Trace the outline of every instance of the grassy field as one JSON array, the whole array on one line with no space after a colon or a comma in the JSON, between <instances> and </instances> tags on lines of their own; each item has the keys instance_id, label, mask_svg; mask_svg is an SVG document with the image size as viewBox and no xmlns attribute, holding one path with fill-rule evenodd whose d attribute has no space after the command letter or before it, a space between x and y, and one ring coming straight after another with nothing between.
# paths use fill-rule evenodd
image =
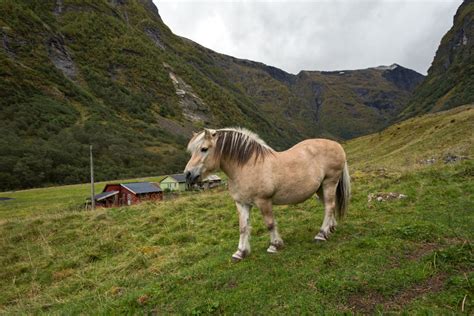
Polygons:
<instances>
[{"instance_id":1,"label":"grassy field","mask_svg":"<svg viewBox=\"0 0 474 316\"><path fill-rule=\"evenodd\" d=\"M0 312L11 314L84 314L146 313L153 314L252 314L351 313L474 314L474 254L473 247L474 223L474 186L473 135L465 124L473 125L472 106L461 110L422 117L396 125L400 142L414 146L412 150L390 146L391 142L372 143L373 138L390 139L393 130L348 142L345 146L351 162L353 196L348 215L326 244L314 244L312 240L319 228L323 215L321 204L312 199L298 205L276 207L275 212L286 247L275 256L265 253L270 237L257 210L252 213L252 255L236 265L229 260L238 243L238 222L233 202L225 190L194 194L157 204L147 203L130 207L82 211L73 207L88 194L87 186L68 186L0 194L17 199L0 203ZM379 202L368 202L368 194L383 192L405 193L408 198ZM436 128L445 131L438 135L427 131L434 127L428 120L450 122ZM415 136L427 143L436 143L438 150L417 146L413 141ZM467 158L451 163L444 163L443 158L448 152ZM437 159L432 165L418 162L433 156ZM467 118L467 123L455 124L450 121ZM413 135L412 126L422 126ZM411 159L411 151L416 153L416 159ZM456 138L441 135L462 135Z\"/></svg>"},{"instance_id":2,"label":"grassy field","mask_svg":"<svg viewBox=\"0 0 474 316\"><path fill-rule=\"evenodd\" d=\"M84 211L86 198L90 196L91 184L78 184L76 185L58 186L46 188L31 189L27 190L4 192L0 193L0 198L11 198L11 200L0 202L0 221L3 219L20 218L36 216L52 215L56 213L78 211ZM94 186L96 195L104 189L106 183L121 182L138 182L142 181L159 182L164 176L157 176L155 177L150 177L133 179L102 182L97 182Z\"/></svg>"}]
</instances>

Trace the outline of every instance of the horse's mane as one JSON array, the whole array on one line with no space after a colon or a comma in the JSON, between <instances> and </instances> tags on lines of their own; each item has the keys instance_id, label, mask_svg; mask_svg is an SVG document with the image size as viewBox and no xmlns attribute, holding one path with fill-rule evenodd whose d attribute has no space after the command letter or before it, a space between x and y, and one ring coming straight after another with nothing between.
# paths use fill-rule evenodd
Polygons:
<instances>
[{"instance_id":1,"label":"horse's mane","mask_svg":"<svg viewBox=\"0 0 474 316\"><path fill-rule=\"evenodd\" d=\"M244 128L225 128L223 129L215 130L216 136L217 138L215 151L219 159L225 159L234 161L239 165L245 165L254 155L256 162L259 158L263 159L270 154L274 154L274 150L269 146L256 134ZM198 146L204 138L204 131L195 136L195 140L190 142L188 149L192 151Z\"/></svg>"}]
</instances>

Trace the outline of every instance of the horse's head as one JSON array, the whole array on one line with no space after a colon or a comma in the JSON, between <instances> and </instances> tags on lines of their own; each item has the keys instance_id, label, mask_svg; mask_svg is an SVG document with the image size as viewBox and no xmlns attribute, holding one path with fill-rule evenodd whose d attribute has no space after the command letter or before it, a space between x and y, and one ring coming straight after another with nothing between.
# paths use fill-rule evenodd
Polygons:
<instances>
[{"instance_id":1,"label":"horse's head","mask_svg":"<svg viewBox=\"0 0 474 316\"><path fill-rule=\"evenodd\" d=\"M186 166L184 173L188 184L195 184L199 179L203 179L208 175L215 170L219 168L219 162L218 155L216 155L216 149L217 133L215 130L205 129L204 131L194 134L188 145L187 149L192 155Z\"/></svg>"}]
</instances>

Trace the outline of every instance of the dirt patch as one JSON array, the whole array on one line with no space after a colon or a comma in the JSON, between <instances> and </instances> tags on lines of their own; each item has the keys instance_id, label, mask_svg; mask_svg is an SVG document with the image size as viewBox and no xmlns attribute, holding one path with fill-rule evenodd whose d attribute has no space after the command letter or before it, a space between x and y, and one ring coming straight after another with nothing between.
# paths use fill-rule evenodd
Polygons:
<instances>
[{"instance_id":1,"label":"dirt patch","mask_svg":"<svg viewBox=\"0 0 474 316\"><path fill-rule=\"evenodd\" d=\"M446 238L443 243L427 243L417 244L415 249L411 250L407 250L403 255L399 257L395 256L390 256L390 262L387 267L390 269L399 268L405 260L412 261L417 261L429 254L442 250L449 246L465 243L466 241L462 239L452 238Z\"/></svg>"},{"instance_id":2,"label":"dirt patch","mask_svg":"<svg viewBox=\"0 0 474 316\"><path fill-rule=\"evenodd\" d=\"M371 314L374 312L376 305L381 305L384 311L389 311L387 310L396 311L401 309L406 305L417 298L429 293L434 293L439 291L442 289L447 278L447 274L441 273L429 278L417 284L411 285L404 289L394 296L386 297L375 291L367 293L363 295L353 295L348 298L348 305L352 311L364 314Z\"/></svg>"},{"instance_id":3,"label":"dirt patch","mask_svg":"<svg viewBox=\"0 0 474 316\"><path fill-rule=\"evenodd\" d=\"M441 249L442 245L435 243L426 243L419 245L416 249L405 252L401 257L391 256L390 259L390 263L388 264L388 268L392 269L400 267L402 262L406 260L412 261L416 261L428 254L440 249Z\"/></svg>"},{"instance_id":4,"label":"dirt patch","mask_svg":"<svg viewBox=\"0 0 474 316\"><path fill-rule=\"evenodd\" d=\"M233 280L230 280L227 284L227 288L229 289L233 289L237 287L238 284L237 281Z\"/></svg>"},{"instance_id":5,"label":"dirt patch","mask_svg":"<svg viewBox=\"0 0 474 316\"><path fill-rule=\"evenodd\" d=\"M436 243L424 243L413 251L409 252L405 257L407 259L411 261L415 261L432 252L441 248L441 245L440 245Z\"/></svg>"},{"instance_id":6,"label":"dirt patch","mask_svg":"<svg viewBox=\"0 0 474 316\"><path fill-rule=\"evenodd\" d=\"M394 297L383 304L384 310L400 310L401 308L415 299L425 294L438 292L442 289L447 278L447 274L441 273L436 275L435 275L424 281L420 283L410 287L404 290L399 293Z\"/></svg>"},{"instance_id":7,"label":"dirt patch","mask_svg":"<svg viewBox=\"0 0 474 316\"><path fill-rule=\"evenodd\" d=\"M348 301L348 305L352 311L359 313L366 314L371 314L374 310L377 305L385 301L385 298L380 294L376 292L371 292L361 295L354 295L349 297Z\"/></svg>"}]
</instances>

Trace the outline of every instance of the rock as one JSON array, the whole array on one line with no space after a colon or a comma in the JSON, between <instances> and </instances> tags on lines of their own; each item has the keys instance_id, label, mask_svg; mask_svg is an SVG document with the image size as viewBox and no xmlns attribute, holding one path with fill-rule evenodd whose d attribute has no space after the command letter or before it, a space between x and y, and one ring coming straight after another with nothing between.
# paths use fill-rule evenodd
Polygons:
<instances>
[{"instance_id":1,"label":"rock","mask_svg":"<svg viewBox=\"0 0 474 316\"><path fill-rule=\"evenodd\" d=\"M64 5L63 0L56 0L56 5L55 5L53 13L57 16L62 14L63 13Z\"/></svg>"},{"instance_id":2,"label":"rock","mask_svg":"<svg viewBox=\"0 0 474 316\"><path fill-rule=\"evenodd\" d=\"M49 38L46 44L47 44L48 54L51 61L68 79L75 80L77 77L77 73L75 65L72 59L65 46L64 40L62 36L54 36Z\"/></svg>"},{"instance_id":3,"label":"rock","mask_svg":"<svg viewBox=\"0 0 474 316\"><path fill-rule=\"evenodd\" d=\"M434 164L436 161L436 159L432 157L431 158L420 160L419 163L424 164Z\"/></svg>"},{"instance_id":4,"label":"rock","mask_svg":"<svg viewBox=\"0 0 474 316\"><path fill-rule=\"evenodd\" d=\"M15 55L12 49L10 48L8 35L5 33L3 32L1 33L2 37L2 44L3 48L9 57L13 58Z\"/></svg>"},{"instance_id":5,"label":"rock","mask_svg":"<svg viewBox=\"0 0 474 316\"><path fill-rule=\"evenodd\" d=\"M383 193L370 193L368 196L368 203L373 202L371 201L376 200L377 202L390 201L390 200L403 199L409 197L406 195L401 193L391 192L385 193L381 192Z\"/></svg>"},{"instance_id":6,"label":"rock","mask_svg":"<svg viewBox=\"0 0 474 316\"><path fill-rule=\"evenodd\" d=\"M198 95L194 92L193 88L189 85L180 77L171 71L170 70L169 76L175 88L175 92L180 98L179 104L183 112L184 117L188 120L192 122L205 122L209 121L209 117L210 109ZM169 67L169 65L166 65L165 68Z\"/></svg>"},{"instance_id":7,"label":"rock","mask_svg":"<svg viewBox=\"0 0 474 316\"><path fill-rule=\"evenodd\" d=\"M466 160L469 158L464 156L459 156L451 154L447 154L443 159L444 163L446 164L450 163L454 163L462 160Z\"/></svg>"},{"instance_id":8,"label":"rock","mask_svg":"<svg viewBox=\"0 0 474 316\"><path fill-rule=\"evenodd\" d=\"M386 68L382 76L393 83L399 88L408 91L412 92L423 80L424 76L410 69L408 69L396 64L394 64Z\"/></svg>"},{"instance_id":9,"label":"rock","mask_svg":"<svg viewBox=\"0 0 474 316\"><path fill-rule=\"evenodd\" d=\"M161 39L161 35L159 29L153 28L146 28L144 31L145 33L157 47L163 50L165 49L165 47L162 40Z\"/></svg>"},{"instance_id":10,"label":"rock","mask_svg":"<svg viewBox=\"0 0 474 316\"><path fill-rule=\"evenodd\" d=\"M1 45L0 49L3 48L3 49L10 58L14 59L17 57L15 51L15 49L17 49L27 44L25 40L24 40L19 37L15 36L11 29L8 27L1 27L0 30L0 35Z\"/></svg>"}]
</instances>

